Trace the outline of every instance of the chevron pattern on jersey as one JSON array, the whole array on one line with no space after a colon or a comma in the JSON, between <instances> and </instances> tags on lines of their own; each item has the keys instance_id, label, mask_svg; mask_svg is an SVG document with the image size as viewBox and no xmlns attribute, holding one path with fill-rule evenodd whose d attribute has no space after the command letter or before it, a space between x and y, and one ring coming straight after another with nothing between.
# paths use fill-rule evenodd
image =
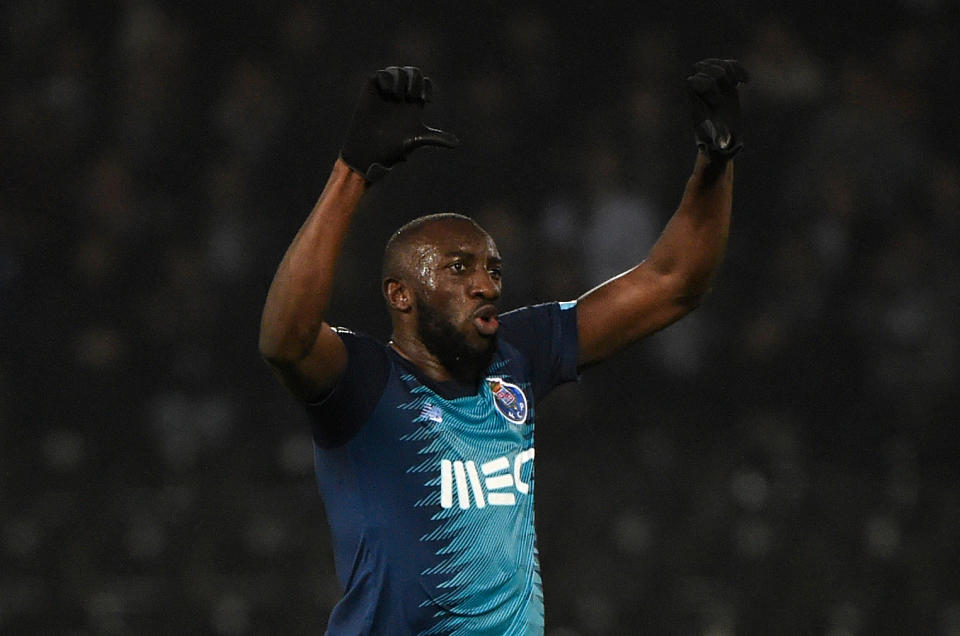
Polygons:
<instances>
[{"instance_id":1,"label":"chevron pattern on jersey","mask_svg":"<svg viewBox=\"0 0 960 636\"><path fill-rule=\"evenodd\" d=\"M543 601L533 517L533 463L520 454L534 446L533 407L525 425L511 423L494 408L493 396L486 381L477 395L446 400L418 381L413 375L404 375L401 380L408 383L414 399L398 407L416 411L418 428L400 440L421 445L417 454L423 460L407 469L408 473L422 474L427 492L415 505L437 510L431 517L437 526L419 540L436 545L437 563L420 574L434 577L439 575L441 580L424 606L435 608L437 623L421 634L522 634L528 625L543 626ZM448 487L457 491L448 507L441 506L441 475L443 462L458 469L461 478L454 482L448 474ZM530 489L526 493L513 489L512 506L490 496L492 487L505 494L515 475ZM507 364L499 360L488 369L489 375L495 375ZM529 396L529 385L519 385Z\"/></svg>"}]
</instances>

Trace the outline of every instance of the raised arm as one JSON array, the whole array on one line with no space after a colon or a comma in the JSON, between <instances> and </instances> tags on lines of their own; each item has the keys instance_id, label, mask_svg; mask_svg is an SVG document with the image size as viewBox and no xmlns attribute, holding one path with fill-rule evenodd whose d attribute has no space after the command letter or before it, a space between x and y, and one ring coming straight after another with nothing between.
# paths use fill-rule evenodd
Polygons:
<instances>
[{"instance_id":1,"label":"raised arm","mask_svg":"<svg viewBox=\"0 0 960 636\"><path fill-rule=\"evenodd\" d=\"M363 176L349 167L342 159L338 159L318 201L288 248L271 283L262 315L259 342L260 353L273 367L285 385L295 394L304 399L313 399L324 395L333 387L346 365L346 352L340 339L324 320L333 289L335 265L352 217L368 185Z\"/></svg>"},{"instance_id":2,"label":"raised arm","mask_svg":"<svg viewBox=\"0 0 960 636\"><path fill-rule=\"evenodd\" d=\"M578 301L579 366L583 368L604 359L624 347L674 322L695 308L709 288L712 277L725 252L731 215L734 167L733 157L740 150L738 83L748 80L745 72L736 61L711 59L698 63L692 76L687 79L693 105L698 154L693 173L688 181L679 206L645 260L635 267L587 292Z\"/></svg>"},{"instance_id":3,"label":"raised arm","mask_svg":"<svg viewBox=\"0 0 960 636\"><path fill-rule=\"evenodd\" d=\"M259 350L289 389L303 400L317 400L333 388L346 367L347 355L341 339L325 320L334 284L335 265L352 218L367 188L415 149L427 145L452 147L459 143L454 135L424 126L420 121L420 113L431 94L430 80L414 67L390 67L373 74L365 86L341 151L321 196L285 253L269 289L261 320Z\"/></svg>"}]
</instances>

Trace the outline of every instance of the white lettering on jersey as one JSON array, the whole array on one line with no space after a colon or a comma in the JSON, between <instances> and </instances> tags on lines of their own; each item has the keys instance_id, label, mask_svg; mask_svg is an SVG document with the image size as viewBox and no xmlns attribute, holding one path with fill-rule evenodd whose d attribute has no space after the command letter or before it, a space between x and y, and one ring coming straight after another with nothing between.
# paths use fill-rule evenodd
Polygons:
<instances>
[{"instance_id":1,"label":"white lettering on jersey","mask_svg":"<svg viewBox=\"0 0 960 636\"><path fill-rule=\"evenodd\" d=\"M535 449L531 447L516 455L511 462L509 456L503 456L481 464L480 469L484 477L482 484L475 461L448 460L441 459L441 506L446 509L453 507L453 494L456 489L457 503L460 509L468 509L471 505L471 494L476 508L483 508L487 505L496 506L516 506L516 493L529 494L530 484L521 480L521 472L524 464L535 459Z\"/></svg>"}]
</instances>

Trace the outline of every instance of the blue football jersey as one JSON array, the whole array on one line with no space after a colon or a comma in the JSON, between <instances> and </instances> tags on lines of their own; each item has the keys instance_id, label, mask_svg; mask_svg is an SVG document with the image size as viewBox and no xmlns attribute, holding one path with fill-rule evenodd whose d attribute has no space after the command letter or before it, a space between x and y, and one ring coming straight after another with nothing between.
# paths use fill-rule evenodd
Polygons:
<instances>
[{"instance_id":1,"label":"blue football jersey","mask_svg":"<svg viewBox=\"0 0 960 636\"><path fill-rule=\"evenodd\" d=\"M559 383L576 379L577 341L574 303L549 303L502 314L496 352L480 386L432 382L395 351L369 337L340 330L348 352L348 366L336 389L322 402L308 407L314 421L316 476L333 536L336 571L344 592L329 618L329 634L536 634L544 632L544 608L534 526L534 415L536 401Z\"/></svg>"}]
</instances>

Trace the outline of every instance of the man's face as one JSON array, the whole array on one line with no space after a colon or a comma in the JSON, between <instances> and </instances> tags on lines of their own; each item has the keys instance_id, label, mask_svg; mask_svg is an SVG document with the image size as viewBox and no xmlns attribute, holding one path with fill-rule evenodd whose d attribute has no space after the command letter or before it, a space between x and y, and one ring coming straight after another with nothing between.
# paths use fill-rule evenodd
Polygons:
<instances>
[{"instance_id":1,"label":"man's face","mask_svg":"<svg viewBox=\"0 0 960 636\"><path fill-rule=\"evenodd\" d=\"M501 290L501 258L492 238L467 221L449 220L430 225L416 241L411 252L419 337L428 348L445 366L452 367L489 358L495 346L495 338L499 325L495 303L499 299Z\"/></svg>"}]
</instances>

